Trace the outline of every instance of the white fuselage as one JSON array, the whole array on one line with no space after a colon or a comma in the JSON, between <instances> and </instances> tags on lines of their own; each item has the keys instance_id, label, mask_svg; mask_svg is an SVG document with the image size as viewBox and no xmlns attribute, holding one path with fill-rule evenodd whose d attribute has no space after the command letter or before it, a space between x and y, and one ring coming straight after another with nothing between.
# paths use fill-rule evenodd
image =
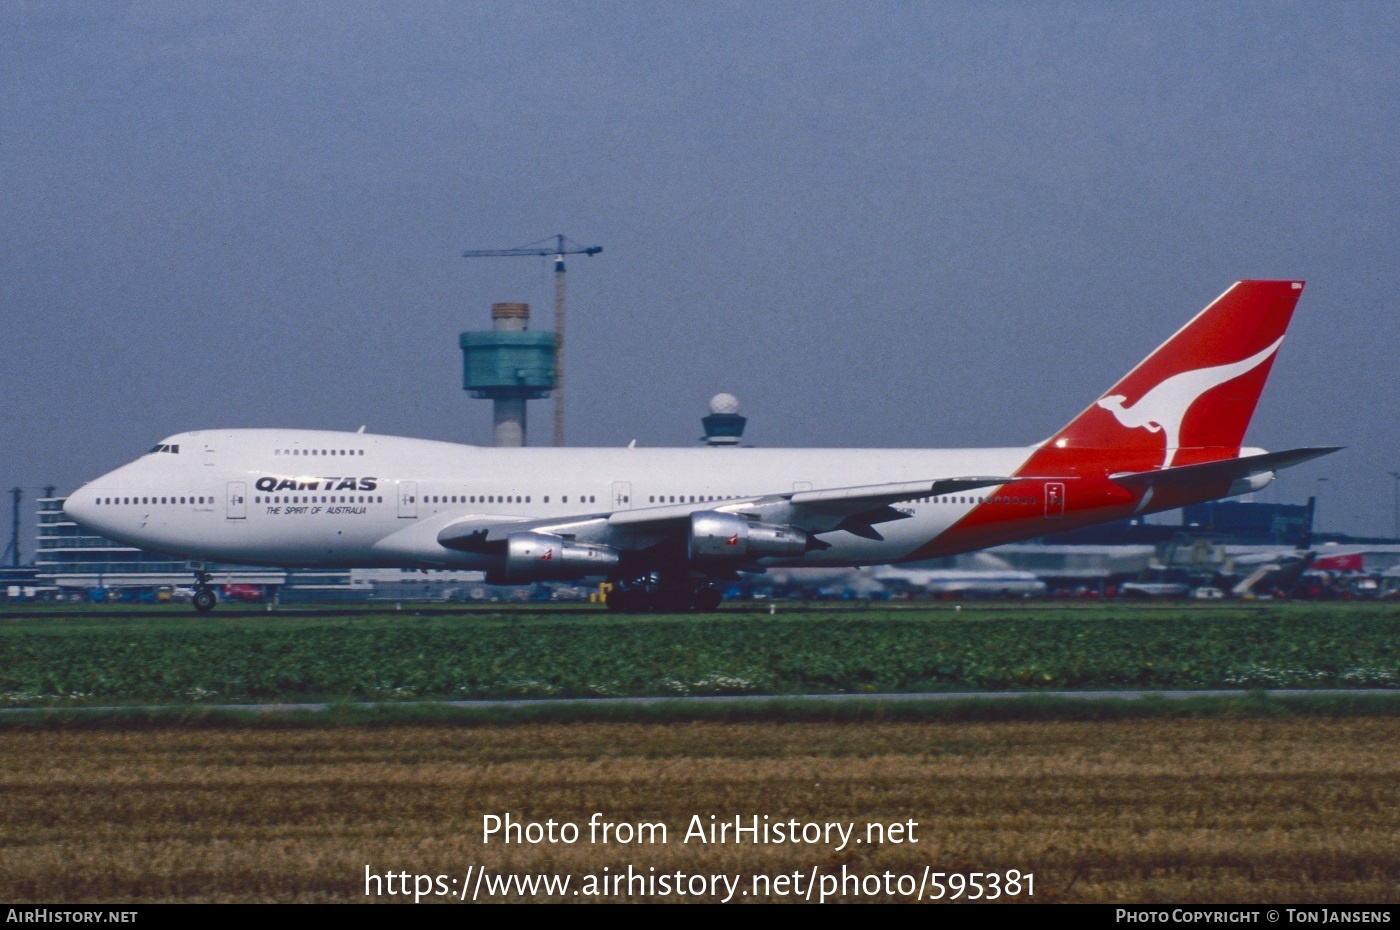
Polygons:
<instances>
[{"instance_id":1,"label":"white fuselage","mask_svg":"<svg viewBox=\"0 0 1400 930\"><path fill-rule=\"evenodd\" d=\"M467 517L555 519L810 490L920 480L946 475L1013 474L1035 448L928 450L693 448L487 448L388 436L320 431L252 429L185 432L164 440L152 452L89 483L71 495L65 509L77 522L117 541L203 560L286 566L459 568L491 568L491 557L444 548L436 538L444 526ZM900 502L897 507L907 518L880 524L880 540L837 531L823 537L832 547L765 564L852 565L897 562L944 531L976 506L977 495L969 494Z\"/></svg>"}]
</instances>

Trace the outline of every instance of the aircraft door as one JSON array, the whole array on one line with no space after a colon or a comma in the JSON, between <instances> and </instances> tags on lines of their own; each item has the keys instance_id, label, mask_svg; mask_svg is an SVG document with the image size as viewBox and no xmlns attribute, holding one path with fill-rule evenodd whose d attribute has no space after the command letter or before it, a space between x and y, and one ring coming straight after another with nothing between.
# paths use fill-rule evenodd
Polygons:
<instances>
[{"instance_id":1,"label":"aircraft door","mask_svg":"<svg viewBox=\"0 0 1400 930\"><path fill-rule=\"evenodd\" d=\"M1052 519L1064 516L1065 498L1065 485L1060 482L1047 482L1045 486L1045 516Z\"/></svg>"},{"instance_id":2,"label":"aircraft door","mask_svg":"<svg viewBox=\"0 0 1400 930\"><path fill-rule=\"evenodd\" d=\"M813 481L798 480L793 482L793 491L796 492L808 491L813 490Z\"/></svg>"},{"instance_id":3,"label":"aircraft door","mask_svg":"<svg viewBox=\"0 0 1400 930\"><path fill-rule=\"evenodd\" d=\"M412 519L417 517L416 494L416 481L399 481L398 486L398 517Z\"/></svg>"},{"instance_id":4,"label":"aircraft door","mask_svg":"<svg viewBox=\"0 0 1400 930\"><path fill-rule=\"evenodd\" d=\"M226 518L232 520L246 519L246 482L231 481L227 483L226 502Z\"/></svg>"},{"instance_id":5,"label":"aircraft door","mask_svg":"<svg viewBox=\"0 0 1400 930\"><path fill-rule=\"evenodd\" d=\"M630 499L631 493L631 483L627 481L613 481L612 488L613 510L624 510L631 509Z\"/></svg>"}]
</instances>

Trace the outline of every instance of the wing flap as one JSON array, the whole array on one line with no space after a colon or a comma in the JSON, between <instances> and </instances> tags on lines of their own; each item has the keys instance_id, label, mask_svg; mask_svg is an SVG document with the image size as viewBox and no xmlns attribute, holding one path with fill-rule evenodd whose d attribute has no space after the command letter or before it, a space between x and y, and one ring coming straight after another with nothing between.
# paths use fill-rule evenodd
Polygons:
<instances>
[{"instance_id":1,"label":"wing flap","mask_svg":"<svg viewBox=\"0 0 1400 930\"><path fill-rule=\"evenodd\" d=\"M1062 478L1016 477L1010 476L969 476L933 480L795 492L790 495L790 502L797 506L834 503L858 502L862 508L879 503L892 503L924 497L956 493L987 487L993 487L1021 481L1066 480Z\"/></svg>"},{"instance_id":2,"label":"wing flap","mask_svg":"<svg viewBox=\"0 0 1400 930\"><path fill-rule=\"evenodd\" d=\"M502 549L509 533L527 531L555 531L546 529L560 527L566 522L558 519L544 520L526 517L502 515L472 515L452 521L437 533L437 541L446 548L460 551L490 554ZM570 524L586 521L587 517L569 519Z\"/></svg>"},{"instance_id":3,"label":"wing flap","mask_svg":"<svg viewBox=\"0 0 1400 930\"><path fill-rule=\"evenodd\" d=\"M828 514L858 514L892 503L1027 480L1052 480L1048 479L996 476L977 476L790 492L716 501L700 501L614 512L606 517L610 526L624 526L688 520L692 513L700 511L716 511L764 516L774 512L803 510Z\"/></svg>"},{"instance_id":4,"label":"wing flap","mask_svg":"<svg viewBox=\"0 0 1400 930\"><path fill-rule=\"evenodd\" d=\"M691 513L701 511L741 512L752 506L762 498L745 498L669 505L617 511L606 516L607 523L612 526L630 526L659 523L688 521Z\"/></svg>"}]
</instances>

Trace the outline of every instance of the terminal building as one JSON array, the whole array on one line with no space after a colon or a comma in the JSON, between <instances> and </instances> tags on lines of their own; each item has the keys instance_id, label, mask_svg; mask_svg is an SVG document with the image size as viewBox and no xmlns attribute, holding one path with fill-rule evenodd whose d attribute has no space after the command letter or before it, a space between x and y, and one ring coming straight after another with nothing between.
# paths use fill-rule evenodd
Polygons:
<instances>
[{"instance_id":1,"label":"terminal building","mask_svg":"<svg viewBox=\"0 0 1400 930\"><path fill-rule=\"evenodd\" d=\"M170 555L147 551L84 532L63 513L64 496L38 499L38 547L35 564L0 576L0 596L29 599L60 597L149 600L192 586L197 569L211 573L211 584L225 587L225 600L241 599L282 603L441 600L525 599L533 592L485 587L483 572L400 569L293 569L197 562Z\"/></svg>"},{"instance_id":2,"label":"terminal building","mask_svg":"<svg viewBox=\"0 0 1400 930\"><path fill-rule=\"evenodd\" d=\"M139 596L193 585L197 566L211 573L213 584L237 587L247 595L264 597L276 594L282 600L330 598L349 601L357 597L349 571L294 571L263 567L196 563L180 557L144 550L83 532L62 510L66 497L47 497L38 499L38 540L34 566L37 594L86 595L92 592L128 591Z\"/></svg>"},{"instance_id":3,"label":"terminal building","mask_svg":"<svg viewBox=\"0 0 1400 930\"><path fill-rule=\"evenodd\" d=\"M38 536L35 566L41 583L63 589L78 589L177 586L188 586L193 583L196 567L189 560L133 547L98 536L86 534L63 512L64 497L51 497L38 500ZM216 584L281 585L287 581L287 572L273 569L219 565L208 567L215 575Z\"/></svg>"}]
</instances>

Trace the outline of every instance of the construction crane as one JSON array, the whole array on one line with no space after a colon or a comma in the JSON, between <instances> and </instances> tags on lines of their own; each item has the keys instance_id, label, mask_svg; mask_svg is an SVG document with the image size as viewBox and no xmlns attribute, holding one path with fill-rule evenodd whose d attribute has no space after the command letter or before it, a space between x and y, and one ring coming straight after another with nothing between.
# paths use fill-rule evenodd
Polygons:
<instances>
[{"instance_id":1,"label":"construction crane","mask_svg":"<svg viewBox=\"0 0 1400 930\"><path fill-rule=\"evenodd\" d=\"M469 250L463 253L464 258L525 256L554 257L555 297L555 322L554 425L553 446L564 446L564 376L565 268L564 256L579 254L591 256L602 252L602 246L583 247L561 234L554 236L554 248L543 248L550 240L545 240L518 248L504 249Z\"/></svg>"}]
</instances>

